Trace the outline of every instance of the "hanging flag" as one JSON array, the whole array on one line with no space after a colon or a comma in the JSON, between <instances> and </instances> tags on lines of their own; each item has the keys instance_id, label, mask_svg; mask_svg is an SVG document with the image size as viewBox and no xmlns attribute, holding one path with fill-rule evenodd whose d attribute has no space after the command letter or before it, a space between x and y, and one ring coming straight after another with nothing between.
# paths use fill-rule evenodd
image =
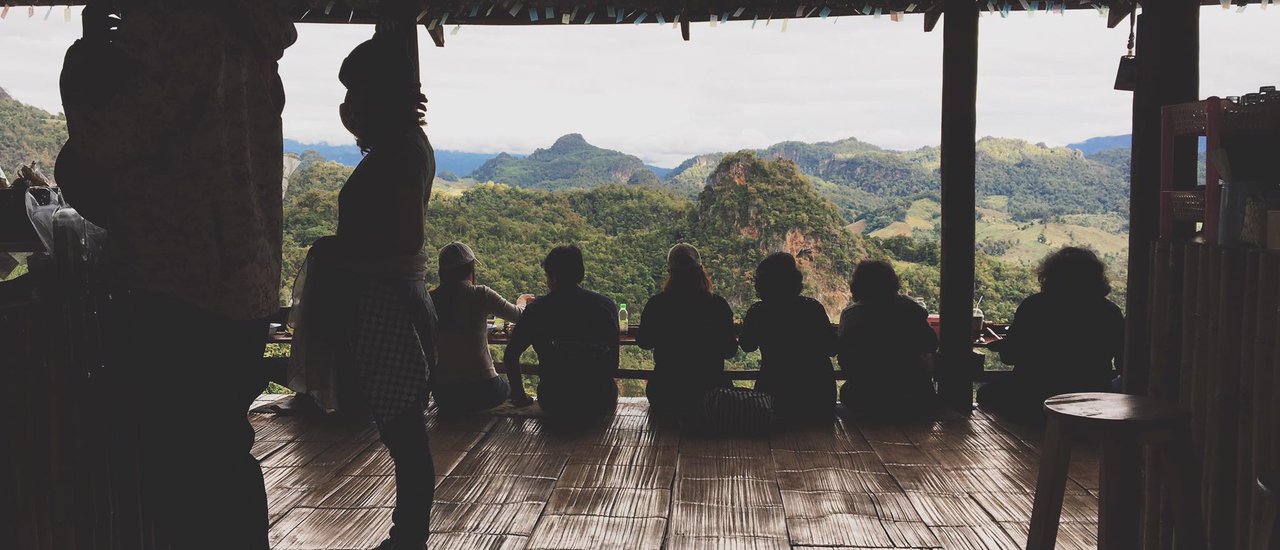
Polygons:
<instances>
[{"instance_id":1,"label":"hanging flag","mask_svg":"<svg viewBox=\"0 0 1280 550\"><path fill-rule=\"evenodd\" d=\"M726 11L721 15L720 20L721 23L725 23L728 21L729 13L730 12Z\"/></svg>"},{"instance_id":2,"label":"hanging flag","mask_svg":"<svg viewBox=\"0 0 1280 550\"><path fill-rule=\"evenodd\" d=\"M624 9L617 9L615 12L615 23L622 23L626 16Z\"/></svg>"},{"instance_id":3,"label":"hanging flag","mask_svg":"<svg viewBox=\"0 0 1280 550\"><path fill-rule=\"evenodd\" d=\"M427 14L429 10L424 8L418 15L415 19L415 22L421 22ZM308 10L303 16L304 19L306 15L311 10Z\"/></svg>"},{"instance_id":4,"label":"hanging flag","mask_svg":"<svg viewBox=\"0 0 1280 550\"><path fill-rule=\"evenodd\" d=\"M828 7L824 6L820 12L819 13L820 18L825 19L830 15L831 11L832 10Z\"/></svg>"},{"instance_id":5,"label":"hanging flag","mask_svg":"<svg viewBox=\"0 0 1280 550\"><path fill-rule=\"evenodd\" d=\"M548 19L553 19L554 17L554 8L550 6L549 6L545 8L545 18Z\"/></svg>"},{"instance_id":6,"label":"hanging flag","mask_svg":"<svg viewBox=\"0 0 1280 550\"><path fill-rule=\"evenodd\" d=\"M561 19L561 23L564 24L569 24L571 20L571 15L567 13L563 13Z\"/></svg>"},{"instance_id":7,"label":"hanging flag","mask_svg":"<svg viewBox=\"0 0 1280 550\"><path fill-rule=\"evenodd\" d=\"M756 27L756 25L758 21L758 13L753 16L751 27L751 29L757 28Z\"/></svg>"},{"instance_id":8,"label":"hanging flag","mask_svg":"<svg viewBox=\"0 0 1280 550\"><path fill-rule=\"evenodd\" d=\"M656 20L658 25L665 25L666 21L664 15L660 12L656 14Z\"/></svg>"},{"instance_id":9,"label":"hanging flag","mask_svg":"<svg viewBox=\"0 0 1280 550\"><path fill-rule=\"evenodd\" d=\"M439 19L432 19L428 25L427 28L428 31L434 31L437 26Z\"/></svg>"},{"instance_id":10,"label":"hanging flag","mask_svg":"<svg viewBox=\"0 0 1280 550\"><path fill-rule=\"evenodd\" d=\"M1 11L0 9L0 19L6 19L10 9L10 6L6 5L5 5Z\"/></svg>"},{"instance_id":11,"label":"hanging flag","mask_svg":"<svg viewBox=\"0 0 1280 550\"><path fill-rule=\"evenodd\" d=\"M734 12L732 17L737 18L741 16L745 9L745 7L738 7Z\"/></svg>"},{"instance_id":12,"label":"hanging flag","mask_svg":"<svg viewBox=\"0 0 1280 550\"><path fill-rule=\"evenodd\" d=\"M607 6L606 9L606 15L609 17L615 17L615 8L611 6Z\"/></svg>"},{"instance_id":13,"label":"hanging flag","mask_svg":"<svg viewBox=\"0 0 1280 550\"><path fill-rule=\"evenodd\" d=\"M788 24L789 20L787 19L783 19L782 22L781 28L781 32L784 33L786 32L788 28Z\"/></svg>"},{"instance_id":14,"label":"hanging flag","mask_svg":"<svg viewBox=\"0 0 1280 550\"><path fill-rule=\"evenodd\" d=\"M892 22L901 22L903 18L902 17L902 12L895 11L891 11L891 18L890 18Z\"/></svg>"},{"instance_id":15,"label":"hanging flag","mask_svg":"<svg viewBox=\"0 0 1280 550\"><path fill-rule=\"evenodd\" d=\"M643 21L647 19L648 15L648 12L642 12L636 19L633 23L634 25L638 25L642 23Z\"/></svg>"},{"instance_id":16,"label":"hanging flag","mask_svg":"<svg viewBox=\"0 0 1280 550\"><path fill-rule=\"evenodd\" d=\"M518 2L508 11L511 17L516 17L522 7L522 3Z\"/></svg>"},{"instance_id":17,"label":"hanging flag","mask_svg":"<svg viewBox=\"0 0 1280 550\"><path fill-rule=\"evenodd\" d=\"M594 11L590 12L589 12L584 21L584 24L588 24L588 25L592 23L595 13Z\"/></svg>"},{"instance_id":18,"label":"hanging flag","mask_svg":"<svg viewBox=\"0 0 1280 550\"><path fill-rule=\"evenodd\" d=\"M462 25L458 24L451 30L450 34L453 35L457 35L460 30L461 26Z\"/></svg>"},{"instance_id":19,"label":"hanging flag","mask_svg":"<svg viewBox=\"0 0 1280 550\"><path fill-rule=\"evenodd\" d=\"M803 5L799 5L797 9L795 15L795 17L801 17L804 12L805 8L805 6Z\"/></svg>"},{"instance_id":20,"label":"hanging flag","mask_svg":"<svg viewBox=\"0 0 1280 550\"><path fill-rule=\"evenodd\" d=\"M325 15L330 15L333 7L335 6L336 2L336 0L330 0L327 4L324 10Z\"/></svg>"},{"instance_id":21,"label":"hanging flag","mask_svg":"<svg viewBox=\"0 0 1280 550\"><path fill-rule=\"evenodd\" d=\"M917 7L917 4L913 3L912 3L907 6L905 11L909 13L910 13L914 12L916 7Z\"/></svg>"},{"instance_id":22,"label":"hanging flag","mask_svg":"<svg viewBox=\"0 0 1280 550\"><path fill-rule=\"evenodd\" d=\"M576 16L579 10L579 7L575 6L571 12L570 13L569 18L569 22L571 22L576 19Z\"/></svg>"},{"instance_id":23,"label":"hanging flag","mask_svg":"<svg viewBox=\"0 0 1280 550\"><path fill-rule=\"evenodd\" d=\"M440 21L440 25L443 26L446 24L449 16L449 13L444 13L441 18Z\"/></svg>"},{"instance_id":24,"label":"hanging flag","mask_svg":"<svg viewBox=\"0 0 1280 550\"><path fill-rule=\"evenodd\" d=\"M479 7L480 9L480 4L476 4L474 5L473 5L471 11L470 9L469 17L474 18L478 15Z\"/></svg>"},{"instance_id":25,"label":"hanging flag","mask_svg":"<svg viewBox=\"0 0 1280 550\"><path fill-rule=\"evenodd\" d=\"M528 10L528 17L531 22L535 22L539 20L538 12L536 7L530 7Z\"/></svg>"}]
</instances>

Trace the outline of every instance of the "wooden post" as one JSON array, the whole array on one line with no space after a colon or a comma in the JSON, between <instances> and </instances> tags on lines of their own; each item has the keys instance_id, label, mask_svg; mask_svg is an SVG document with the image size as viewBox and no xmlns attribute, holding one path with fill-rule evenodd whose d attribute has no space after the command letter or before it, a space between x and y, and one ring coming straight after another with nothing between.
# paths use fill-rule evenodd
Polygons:
<instances>
[{"instance_id":1,"label":"wooden post","mask_svg":"<svg viewBox=\"0 0 1280 550\"><path fill-rule=\"evenodd\" d=\"M1148 310L1150 271L1149 257L1150 244L1159 237L1161 106L1198 100L1199 49L1198 40L1199 1L1195 0L1166 0L1145 3L1137 26L1138 80L1133 99L1133 136L1131 174L1130 234L1127 291L1127 343L1124 378L1125 392L1144 393L1150 364L1148 338L1149 323ZM1192 159L1196 158L1193 141L1190 151L1185 150L1186 142L1174 150ZM1194 178L1194 167L1189 173Z\"/></svg>"},{"instance_id":2,"label":"wooden post","mask_svg":"<svg viewBox=\"0 0 1280 550\"><path fill-rule=\"evenodd\" d=\"M944 29L941 167L941 244L940 349L941 353L940 390L945 403L964 411L971 410L974 373L972 318L975 275L975 159L978 52L978 13L976 3L971 0L946 0L944 4Z\"/></svg>"}]
</instances>

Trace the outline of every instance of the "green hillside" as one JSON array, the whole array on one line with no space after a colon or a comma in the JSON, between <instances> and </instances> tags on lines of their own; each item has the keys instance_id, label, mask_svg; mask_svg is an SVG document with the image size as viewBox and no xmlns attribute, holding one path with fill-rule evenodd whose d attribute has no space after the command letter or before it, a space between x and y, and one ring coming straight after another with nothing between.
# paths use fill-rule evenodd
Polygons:
<instances>
[{"instance_id":1,"label":"green hillside","mask_svg":"<svg viewBox=\"0 0 1280 550\"><path fill-rule=\"evenodd\" d=\"M0 87L0 168L11 178L15 177L17 167L38 160L44 167L43 171L51 177L57 155L67 138L66 121L62 114L52 114L35 107L24 104L13 98Z\"/></svg>"},{"instance_id":2,"label":"green hillside","mask_svg":"<svg viewBox=\"0 0 1280 550\"><path fill-rule=\"evenodd\" d=\"M550 148L537 150L525 158L519 158L503 153L488 161L469 175L471 179L481 182L499 182L519 187L549 190L589 188L612 184L645 185L656 186L659 180L656 174L637 157L591 145L579 134L568 134L558 139Z\"/></svg>"}]
</instances>

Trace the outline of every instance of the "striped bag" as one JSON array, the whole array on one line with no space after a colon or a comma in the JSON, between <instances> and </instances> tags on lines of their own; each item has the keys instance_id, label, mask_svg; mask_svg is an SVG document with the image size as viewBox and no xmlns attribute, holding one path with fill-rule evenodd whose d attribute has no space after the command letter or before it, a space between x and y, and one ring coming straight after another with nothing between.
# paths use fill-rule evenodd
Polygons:
<instances>
[{"instance_id":1,"label":"striped bag","mask_svg":"<svg viewBox=\"0 0 1280 550\"><path fill-rule=\"evenodd\" d=\"M762 436L770 434L773 424L773 395L744 388L715 388L707 392L704 403L704 420L707 433L714 436Z\"/></svg>"}]
</instances>

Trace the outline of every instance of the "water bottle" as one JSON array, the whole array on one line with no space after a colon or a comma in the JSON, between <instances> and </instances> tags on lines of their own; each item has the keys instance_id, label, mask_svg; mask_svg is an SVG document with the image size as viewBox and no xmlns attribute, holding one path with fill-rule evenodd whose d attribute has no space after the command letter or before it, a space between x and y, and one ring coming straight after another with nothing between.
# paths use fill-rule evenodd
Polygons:
<instances>
[{"instance_id":1,"label":"water bottle","mask_svg":"<svg viewBox=\"0 0 1280 550\"><path fill-rule=\"evenodd\" d=\"M623 303L619 305L618 318L620 334L627 333L629 325L629 314L627 310L627 304Z\"/></svg>"}]
</instances>

